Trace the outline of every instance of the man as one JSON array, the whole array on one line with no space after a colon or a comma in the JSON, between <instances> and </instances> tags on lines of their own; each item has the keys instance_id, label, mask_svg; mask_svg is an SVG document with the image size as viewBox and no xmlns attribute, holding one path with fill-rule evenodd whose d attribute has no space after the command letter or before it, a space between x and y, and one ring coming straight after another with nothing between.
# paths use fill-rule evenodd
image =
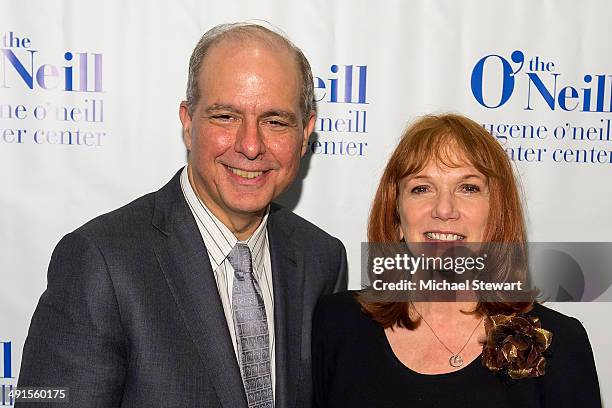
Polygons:
<instances>
[{"instance_id":1,"label":"man","mask_svg":"<svg viewBox=\"0 0 612 408\"><path fill-rule=\"evenodd\" d=\"M236 24L217 26L202 36L190 59L187 100L179 106L185 144L189 152L188 165L158 192L145 196L120 209L97 218L62 239L53 253L48 274L48 286L35 312L24 349L19 386L69 387L69 407L305 407L311 404L310 330L312 313L319 296L346 287L346 255L342 243L287 210L271 203L295 177L315 121L312 75L309 64L299 49L280 35L257 25Z\"/></svg>"}]
</instances>

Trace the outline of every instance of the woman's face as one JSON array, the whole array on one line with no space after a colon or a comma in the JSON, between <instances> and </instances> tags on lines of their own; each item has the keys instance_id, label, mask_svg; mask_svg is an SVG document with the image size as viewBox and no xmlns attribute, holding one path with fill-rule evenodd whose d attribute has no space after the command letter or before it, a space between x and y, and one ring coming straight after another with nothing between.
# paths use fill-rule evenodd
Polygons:
<instances>
[{"instance_id":1,"label":"woman's face","mask_svg":"<svg viewBox=\"0 0 612 408\"><path fill-rule=\"evenodd\" d=\"M463 164L458 167L448 167L440 163L431 162L418 173L406 177L400 181L399 189L398 208L401 224L401 236L408 242L464 241L469 242L482 242L484 231L487 223L489 210L489 191L487 178L470 164Z\"/></svg>"}]
</instances>

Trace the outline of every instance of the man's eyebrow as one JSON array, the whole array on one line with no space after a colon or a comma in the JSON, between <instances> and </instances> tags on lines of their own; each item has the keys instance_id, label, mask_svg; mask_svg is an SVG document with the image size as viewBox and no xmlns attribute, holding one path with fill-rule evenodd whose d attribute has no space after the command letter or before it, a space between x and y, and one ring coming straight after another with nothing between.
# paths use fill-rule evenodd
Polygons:
<instances>
[{"instance_id":1,"label":"man's eyebrow","mask_svg":"<svg viewBox=\"0 0 612 408\"><path fill-rule=\"evenodd\" d=\"M277 116L283 118L288 121L292 122L296 122L297 120L297 115L294 113L289 111L279 110L269 110L261 114L261 117L265 118Z\"/></svg>"},{"instance_id":2,"label":"man's eyebrow","mask_svg":"<svg viewBox=\"0 0 612 408\"><path fill-rule=\"evenodd\" d=\"M297 122L297 115L294 113L289 111L274 109L263 112L259 117L266 118L273 117L275 116L283 118L291 122ZM205 109L205 113L209 114L222 111L236 113L242 113L239 109L231 105L221 104L212 104Z\"/></svg>"},{"instance_id":3,"label":"man's eyebrow","mask_svg":"<svg viewBox=\"0 0 612 408\"><path fill-rule=\"evenodd\" d=\"M238 109L230 105L218 104L212 104L205 109L205 113L209 113L221 111L227 111L235 113L239 113Z\"/></svg>"}]
</instances>

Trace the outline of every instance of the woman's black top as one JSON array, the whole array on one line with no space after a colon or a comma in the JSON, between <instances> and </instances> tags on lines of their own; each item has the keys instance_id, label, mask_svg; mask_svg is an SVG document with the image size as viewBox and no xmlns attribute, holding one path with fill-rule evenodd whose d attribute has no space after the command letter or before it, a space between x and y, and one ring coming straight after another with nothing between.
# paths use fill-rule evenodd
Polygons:
<instances>
[{"instance_id":1,"label":"woman's black top","mask_svg":"<svg viewBox=\"0 0 612 408\"><path fill-rule=\"evenodd\" d=\"M420 374L404 366L392 351L382 327L363 312L354 297L356 292L341 292L324 298L319 303L314 317L312 350L315 399L315 407L348 407L352 408L403 407L409 408L422 407L488 407L500 408L555 407L582 408L601 407L598 381L591 347L586 332L579 321L537 304L529 314L539 317L543 328L553 333L552 343L546 353L546 371L543 377L514 380L491 371L482 364L480 356L457 372L435 375Z\"/></svg>"}]
</instances>

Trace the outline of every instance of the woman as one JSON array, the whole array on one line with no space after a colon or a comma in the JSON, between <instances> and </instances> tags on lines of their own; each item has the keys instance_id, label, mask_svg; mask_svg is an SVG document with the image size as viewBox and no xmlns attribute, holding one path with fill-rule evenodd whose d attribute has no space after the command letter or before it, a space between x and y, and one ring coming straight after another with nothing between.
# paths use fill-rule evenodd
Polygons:
<instances>
[{"instance_id":1,"label":"woman","mask_svg":"<svg viewBox=\"0 0 612 408\"><path fill-rule=\"evenodd\" d=\"M601 407L598 383L591 349L585 330L578 321L533 302L411 302L373 301L363 292L344 292L323 299L318 306L313 323L313 358L315 405L320 407ZM381 243L450 241L504 243L522 246L526 240L520 197L509 160L498 142L478 124L464 117L449 114L422 118L407 129L384 171L371 211L368 228L368 241Z\"/></svg>"}]
</instances>

